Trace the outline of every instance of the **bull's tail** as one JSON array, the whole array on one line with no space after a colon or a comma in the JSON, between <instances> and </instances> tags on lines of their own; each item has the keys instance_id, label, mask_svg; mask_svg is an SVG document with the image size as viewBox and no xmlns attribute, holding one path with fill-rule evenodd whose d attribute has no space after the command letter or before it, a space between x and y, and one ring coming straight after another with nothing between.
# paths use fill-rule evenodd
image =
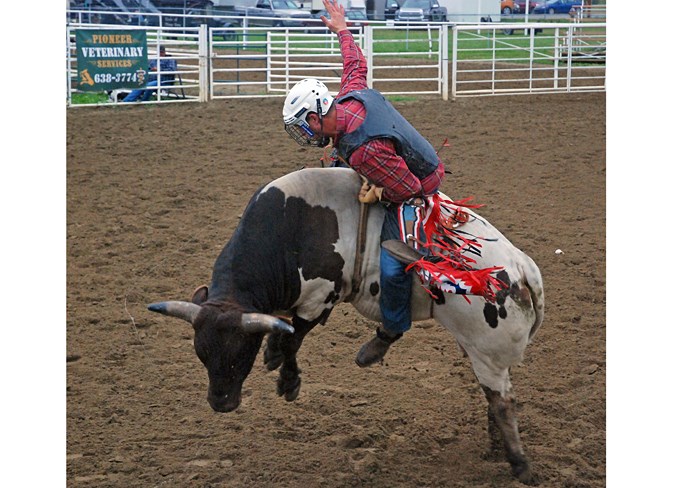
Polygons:
<instances>
[{"instance_id":1,"label":"bull's tail","mask_svg":"<svg viewBox=\"0 0 677 488\"><path fill-rule=\"evenodd\" d=\"M535 315L535 319L529 333L529 342L533 337L543 322L544 316L544 291L542 277L540 271L533 261L529 259L528 269L521 269L525 285L529 291Z\"/></svg>"}]
</instances>

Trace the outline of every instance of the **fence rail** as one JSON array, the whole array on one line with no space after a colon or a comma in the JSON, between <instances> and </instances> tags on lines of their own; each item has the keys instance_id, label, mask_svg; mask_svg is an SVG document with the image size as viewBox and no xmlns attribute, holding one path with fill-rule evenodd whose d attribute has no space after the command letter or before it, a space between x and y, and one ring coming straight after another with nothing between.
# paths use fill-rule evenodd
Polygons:
<instances>
[{"instance_id":1,"label":"fence rail","mask_svg":"<svg viewBox=\"0 0 677 488\"><path fill-rule=\"evenodd\" d=\"M331 89L334 85L337 91L342 65L340 51L335 37L323 28L323 32L305 28L295 27L284 28L243 27L230 30L235 34L233 39L220 41L215 38L219 34L219 30L211 29L211 98L245 98L283 96L298 81L307 77L322 79ZM356 40L359 44L362 36L356 36Z\"/></svg>"},{"instance_id":2,"label":"fence rail","mask_svg":"<svg viewBox=\"0 0 677 488\"><path fill-rule=\"evenodd\" d=\"M534 24L502 24L499 28L490 25L468 26L457 26L452 29L452 98L469 96L587 91L606 91L606 23Z\"/></svg>"},{"instance_id":3,"label":"fence rail","mask_svg":"<svg viewBox=\"0 0 677 488\"><path fill-rule=\"evenodd\" d=\"M606 87L606 23L575 22L571 23L487 23L467 25L433 24L365 25L354 33L357 44L361 46L368 64L368 85L387 95L437 95L443 99L474 96L585 91L604 91ZM164 45L168 53L177 60L176 83L167 89L159 90L148 103L166 103L234 98L283 97L300 78L315 77L323 80L331 91L338 92L342 68L340 49L335 35L323 27L235 27L219 28L197 27L125 26L124 29L143 29L147 31L149 56L157 55L160 45ZM67 27L67 102L69 106L81 106L73 103L73 94L77 92L77 64L75 52L75 30L80 29L120 29L119 25L69 23ZM117 97L112 93L110 102L117 103Z\"/></svg>"}]
</instances>

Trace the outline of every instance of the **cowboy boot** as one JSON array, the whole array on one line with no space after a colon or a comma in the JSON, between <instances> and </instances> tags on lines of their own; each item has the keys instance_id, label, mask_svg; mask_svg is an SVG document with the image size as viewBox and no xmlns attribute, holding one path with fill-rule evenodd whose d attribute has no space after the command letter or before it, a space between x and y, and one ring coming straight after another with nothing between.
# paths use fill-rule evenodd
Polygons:
<instances>
[{"instance_id":1,"label":"cowboy boot","mask_svg":"<svg viewBox=\"0 0 677 488\"><path fill-rule=\"evenodd\" d=\"M382 361L391 344L402 337L402 333L392 335L391 333L386 330L379 327L376 332L376 336L362 346L357 355L355 361L358 366L362 367L366 367Z\"/></svg>"}]
</instances>

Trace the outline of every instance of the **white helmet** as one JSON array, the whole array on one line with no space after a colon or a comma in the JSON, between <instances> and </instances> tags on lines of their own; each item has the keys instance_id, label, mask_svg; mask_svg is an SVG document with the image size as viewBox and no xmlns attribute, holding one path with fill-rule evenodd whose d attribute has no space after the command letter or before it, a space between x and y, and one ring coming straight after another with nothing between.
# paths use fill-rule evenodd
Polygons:
<instances>
[{"instance_id":1,"label":"white helmet","mask_svg":"<svg viewBox=\"0 0 677 488\"><path fill-rule=\"evenodd\" d=\"M329 142L327 138L314 133L306 121L308 113L313 112L318 113L321 123L323 116L327 114L332 105L334 99L330 94L325 84L316 79L308 78L300 81L291 89L285 101L283 109L283 116L285 128L289 135L301 145L324 146Z\"/></svg>"}]
</instances>

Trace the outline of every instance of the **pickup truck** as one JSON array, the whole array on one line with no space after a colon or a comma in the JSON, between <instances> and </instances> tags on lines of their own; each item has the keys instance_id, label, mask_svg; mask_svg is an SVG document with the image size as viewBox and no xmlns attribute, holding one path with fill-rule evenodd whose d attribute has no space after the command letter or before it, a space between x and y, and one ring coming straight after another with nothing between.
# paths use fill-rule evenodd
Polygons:
<instances>
[{"instance_id":1,"label":"pickup truck","mask_svg":"<svg viewBox=\"0 0 677 488\"><path fill-rule=\"evenodd\" d=\"M437 0L405 0L395 15L395 20L405 22L417 21L420 22L447 22L447 8L440 6Z\"/></svg>"},{"instance_id":2,"label":"pickup truck","mask_svg":"<svg viewBox=\"0 0 677 488\"><path fill-rule=\"evenodd\" d=\"M385 20L394 20L403 0L386 0L384 14Z\"/></svg>"},{"instance_id":3,"label":"pickup truck","mask_svg":"<svg viewBox=\"0 0 677 488\"><path fill-rule=\"evenodd\" d=\"M362 25L368 25L368 18L364 10L360 9L349 9L345 9L345 18L348 29L353 32L360 32ZM323 16L327 18L331 18L330 14L325 10L320 10L313 14L313 18L307 25L310 27L321 27L326 28L320 17Z\"/></svg>"},{"instance_id":4,"label":"pickup truck","mask_svg":"<svg viewBox=\"0 0 677 488\"><path fill-rule=\"evenodd\" d=\"M235 8L234 13L247 18L249 26L297 27L301 27L306 26L311 16L310 12L302 8L292 0L258 0L256 7L251 7Z\"/></svg>"}]
</instances>

